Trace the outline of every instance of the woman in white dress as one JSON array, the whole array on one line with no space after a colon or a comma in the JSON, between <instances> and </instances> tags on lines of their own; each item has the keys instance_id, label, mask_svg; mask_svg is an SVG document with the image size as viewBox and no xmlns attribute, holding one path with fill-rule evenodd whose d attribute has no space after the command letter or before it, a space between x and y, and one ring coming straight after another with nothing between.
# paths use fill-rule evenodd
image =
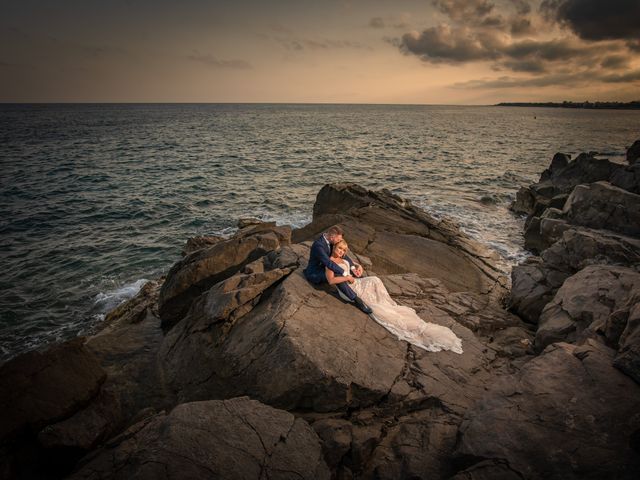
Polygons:
<instances>
[{"instance_id":1,"label":"woman in white dress","mask_svg":"<svg viewBox=\"0 0 640 480\"><path fill-rule=\"evenodd\" d=\"M456 353L462 354L461 340L449 328L424 321L416 314L415 310L409 307L398 305L390 296L381 280L374 276L355 278L350 274L352 267L344 258L348 249L347 243L343 240L333 246L331 261L342 267L344 272L342 276L336 275L333 271L326 269L328 284L336 284L349 281L351 287L360 298L372 308L373 312L372 316L375 320L398 338L428 351L434 352L444 350L450 350Z\"/></svg>"}]
</instances>

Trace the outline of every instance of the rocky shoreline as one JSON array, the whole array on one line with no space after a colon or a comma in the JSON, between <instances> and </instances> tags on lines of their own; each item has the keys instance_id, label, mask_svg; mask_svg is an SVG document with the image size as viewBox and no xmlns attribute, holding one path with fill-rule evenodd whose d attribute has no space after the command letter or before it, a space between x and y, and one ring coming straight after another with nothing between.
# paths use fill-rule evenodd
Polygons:
<instances>
[{"instance_id":1,"label":"rocky shoreline","mask_svg":"<svg viewBox=\"0 0 640 480\"><path fill-rule=\"evenodd\" d=\"M640 140L629 149L627 166L583 154L572 160L558 153L537 184L521 188L512 209L528 215L525 237L527 247L538 254L509 273L496 254L465 235L450 220L436 219L386 190L374 192L355 185L325 185L316 198L312 223L300 229L244 219L232 238L207 237L188 240L182 257L164 278L146 284L137 296L110 312L100 332L16 357L0 367L0 403L4 415L0 432L1 478L247 478L319 478L566 479L637 478L640 473L640 157ZM339 300L330 289L311 286L302 275L312 239L334 223L343 227L353 252L370 274L379 275L396 302L413 307L424 320L448 326L462 339L464 354L425 352L397 339L363 313Z\"/></svg>"}]
</instances>

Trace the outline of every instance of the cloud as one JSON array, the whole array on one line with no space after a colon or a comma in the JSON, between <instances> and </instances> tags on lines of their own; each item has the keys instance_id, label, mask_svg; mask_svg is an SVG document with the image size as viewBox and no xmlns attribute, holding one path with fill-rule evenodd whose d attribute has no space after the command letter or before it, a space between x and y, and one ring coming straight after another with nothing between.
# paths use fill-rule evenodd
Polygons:
<instances>
[{"instance_id":1,"label":"cloud","mask_svg":"<svg viewBox=\"0 0 640 480\"><path fill-rule=\"evenodd\" d=\"M454 88L469 89L499 89L520 88L543 87L561 87L570 88L583 86L593 84L594 81L604 83L640 83L640 69L620 74L605 74L601 70L591 69L575 72L561 72L549 75L534 77L511 77L505 76L494 79L484 79L458 83L453 86Z\"/></svg>"},{"instance_id":2,"label":"cloud","mask_svg":"<svg viewBox=\"0 0 640 480\"><path fill-rule=\"evenodd\" d=\"M526 0L511 0L511 3L513 3L516 9L516 12L520 15L526 15L530 13L531 11L531 7L528 1Z\"/></svg>"},{"instance_id":3,"label":"cloud","mask_svg":"<svg viewBox=\"0 0 640 480\"><path fill-rule=\"evenodd\" d=\"M200 63L212 68L231 69L245 70L253 68L251 64L243 60L238 59L224 60L219 59L210 54L203 54L195 53L186 57L193 62Z\"/></svg>"},{"instance_id":4,"label":"cloud","mask_svg":"<svg viewBox=\"0 0 640 480\"><path fill-rule=\"evenodd\" d=\"M640 39L640 0L543 0L540 7L541 12L548 18L568 27L580 37L586 40L595 41L613 39Z\"/></svg>"},{"instance_id":5,"label":"cloud","mask_svg":"<svg viewBox=\"0 0 640 480\"><path fill-rule=\"evenodd\" d=\"M490 41L489 36L479 34L468 28L458 28L443 24L436 27L432 27L420 32L411 32L401 36L400 47L405 53L417 55L423 60L435 63L459 63L471 61L496 59L500 57L499 51L496 47L499 41Z\"/></svg>"},{"instance_id":6,"label":"cloud","mask_svg":"<svg viewBox=\"0 0 640 480\"><path fill-rule=\"evenodd\" d=\"M630 58L626 56L622 55L612 55L606 57L600 64L603 68L614 69L620 69L627 68L630 63Z\"/></svg>"},{"instance_id":7,"label":"cloud","mask_svg":"<svg viewBox=\"0 0 640 480\"><path fill-rule=\"evenodd\" d=\"M275 38L280 44L288 50L300 51L305 50L317 51L320 50L343 49L349 49L370 50L370 47L357 42L346 40L316 39L300 38Z\"/></svg>"},{"instance_id":8,"label":"cloud","mask_svg":"<svg viewBox=\"0 0 640 480\"><path fill-rule=\"evenodd\" d=\"M383 18L379 17L372 17L369 22L369 26L373 28L379 28L377 29L383 28L385 27L385 23Z\"/></svg>"},{"instance_id":9,"label":"cloud","mask_svg":"<svg viewBox=\"0 0 640 480\"><path fill-rule=\"evenodd\" d=\"M89 57L94 58L100 58L112 55L124 55L127 53L124 48L105 45L101 46L82 46L81 49L84 54Z\"/></svg>"},{"instance_id":10,"label":"cloud","mask_svg":"<svg viewBox=\"0 0 640 480\"><path fill-rule=\"evenodd\" d=\"M446 14L450 19L456 22L469 23L477 19L481 19L493 11L495 5L487 0L433 0L432 4L438 8L441 12Z\"/></svg>"}]
</instances>

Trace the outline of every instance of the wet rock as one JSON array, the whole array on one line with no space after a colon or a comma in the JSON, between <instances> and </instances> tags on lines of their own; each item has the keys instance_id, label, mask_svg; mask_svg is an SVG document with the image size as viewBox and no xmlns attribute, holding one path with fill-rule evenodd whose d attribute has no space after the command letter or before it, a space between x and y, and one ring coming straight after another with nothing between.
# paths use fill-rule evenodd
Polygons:
<instances>
[{"instance_id":1,"label":"wet rock","mask_svg":"<svg viewBox=\"0 0 640 480\"><path fill-rule=\"evenodd\" d=\"M640 236L640 195L631 193L605 182L596 182L588 185L580 185L575 188L567 200L563 213L568 222L575 225L580 225L596 229L606 229L632 236Z\"/></svg>"},{"instance_id":2,"label":"wet rock","mask_svg":"<svg viewBox=\"0 0 640 480\"><path fill-rule=\"evenodd\" d=\"M221 401L211 401L180 404L168 414L161 414L135 425L87 458L79 470L69 478L76 479L100 479L105 478L122 479L137 478L190 479L230 478L251 480L261 478L284 479L330 479L330 473L323 459L319 439L307 423L287 412L275 409L245 397Z\"/></svg>"},{"instance_id":3,"label":"wet rock","mask_svg":"<svg viewBox=\"0 0 640 480\"><path fill-rule=\"evenodd\" d=\"M538 357L525 364L519 372L494 384L485 397L468 410L461 425L456 455L457 463L462 469L456 478L495 478L488 475L496 474L496 478L513 478L510 472L514 472L519 478L536 479L597 479L606 478L635 479L640 472L640 458L633 448L632 438L640 427L640 418L637 414L640 403L640 386L611 366L615 351L590 339L584 346L561 343L550 346ZM482 467L479 472L474 467Z\"/></svg>"},{"instance_id":4,"label":"wet rock","mask_svg":"<svg viewBox=\"0 0 640 480\"><path fill-rule=\"evenodd\" d=\"M158 303L163 329L168 330L185 314L194 299L213 285L235 273L241 269L247 264L270 252L290 243L291 231L289 227L275 227L270 224L260 224L240 231L232 238L218 242L211 246L188 255L174 265L169 272L160 292Z\"/></svg>"},{"instance_id":5,"label":"wet rock","mask_svg":"<svg viewBox=\"0 0 640 480\"><path fill-rule=\"evenodd\" d=\"M640 159L640 140L636 140L631 147L627 150L626 159L629 164L632 165L639 159Z\"/></svg>"},{"instance_id":6,"label":"wet rock","mask_svg":"<svg viewBox=\"0 0 640 480\"><path fill-rule=\"evenodd\" d=\"M640 194L640 161L636 161L635 163L622 170L618 170L611 176L611 184L615 186L636 194Z\"/></svg>"}]
</instances>

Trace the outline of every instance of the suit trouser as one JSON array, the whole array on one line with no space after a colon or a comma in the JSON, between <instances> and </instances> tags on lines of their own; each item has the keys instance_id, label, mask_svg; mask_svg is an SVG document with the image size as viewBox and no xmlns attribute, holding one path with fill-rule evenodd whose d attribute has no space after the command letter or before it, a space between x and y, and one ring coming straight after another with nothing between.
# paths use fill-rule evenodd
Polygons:
<instances>
[{"instance_id":1,"label":"suit trouser","mask_svg":"<svg viewBox=\"0 0 640 480\"><path fill-rule=\"evenodd\" d=\"M349 300L353 301L356 297L355 293L348 284L348 282L337 283L336 286ZM328 283L326 276L324 272L316 274L309 274L305 272L305 276L308 281L314 284Z\"/></svg>"}]
</instances>

